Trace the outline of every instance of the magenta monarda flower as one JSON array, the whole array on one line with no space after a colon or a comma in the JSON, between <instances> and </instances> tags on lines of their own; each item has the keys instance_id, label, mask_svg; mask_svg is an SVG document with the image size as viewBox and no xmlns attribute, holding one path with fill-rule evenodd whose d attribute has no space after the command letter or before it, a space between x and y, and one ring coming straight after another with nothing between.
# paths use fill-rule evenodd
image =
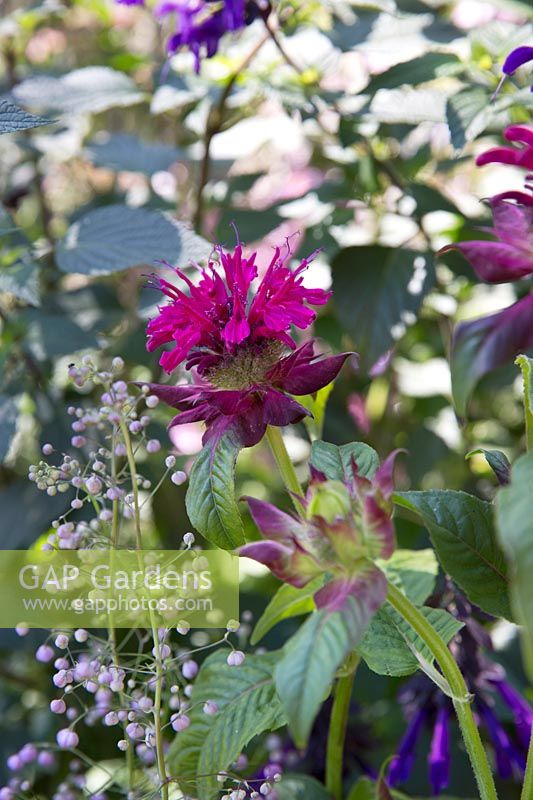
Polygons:
<instances>
[{"instance_id":1,"label":"magenta monarda flower","mask_svg":"<svg viewBox=\"0 0 533 800\"><path fill-rule=\"evenodd\" d=\"M212 260L196 285L178 268L174 272L187 286L186 292L162 278L154 277L153 282L170 300L147 325L148 349L152 351L167 343L172 346L161 356L160 365L170 374L182 363L193 372L194 383L176 386L152 384L150 390L167 404L182 411L170 425L202 421L208 426L204 439L218 438L230 429L243 446L252 446L262 438L268 425L283 426L301 421L309 412L291 396L312 394L335 379L349 353L322 358L315 353L313 340L297 347L292 334L293 326L303 330L310 326L317 314L309 307L325 305L330 295L323 290L305 287L303 277L310 260L305 258L294 272L287 265L290 249L283 254L277 247L270 264L260 281L254 254L245 258L240 243L231 254L217 247L221 265Z\"/></svg>"},{"instance_id":2,"label":"magenta monarda flower","mask_svg":"<svg viewBox=\"0 0 533 800\"><path fill-rule=\"evenodd\" d=\"M317 608L326 608L332 611L341 610L349 596L359 597L374 613L385 600L388 585L385 576L371 561L375 558L390 558L395 548L395 536L392 518L392 475L396 451L385 460L372 481L360 475L354 462L352 469L352 477L344 484L338 481L328 481L322 474L315 471L302 504L306 511L306 518L299 518L283 511L268 503L254 498L247 498L252 517L264 539L249 543L239 549L239 554L264 564L281 580L296 587L302 587L318 576L329 573L333 579L315 593Z\"/></svg>"},{"instance_id":3,"label":"magenta monarda flower","mask_svg":"<svg viewBox=\"0 0 533 800\"><path fill-rule=\"evenodd\" d=\"M464 413L469 393L480 378L492 370L504 364L520 353L533 347L533 326L530 319L533 309L533 294L529 293L509 308L489 316L461 323L456 327L452 347L452 375L456 405L460 413ZM533 275L533 192L527 178L525 190L503 192L490 199L494 225L489 231L493 236L492 240L466 241L447 246L442 252L456 248L466 257L479 277L489 283L503 283L528 278ZM509 141L523 145L519 147L498 147L490 149L477 158L477 165L499 162L533 170L533 128L522 125L514 125L507 128L503 136Z\"/></svg>"}]
</instances>

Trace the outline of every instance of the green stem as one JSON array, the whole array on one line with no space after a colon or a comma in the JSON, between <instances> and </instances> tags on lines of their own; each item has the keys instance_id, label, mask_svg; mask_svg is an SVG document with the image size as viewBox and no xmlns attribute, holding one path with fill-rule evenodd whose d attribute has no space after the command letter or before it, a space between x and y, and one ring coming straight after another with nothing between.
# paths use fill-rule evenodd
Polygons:
<instances>
[{"instance_id":1,"label":"green stem","mask_svg":"<svg viewBox=\"0 0 533 800\"><path fill-rule=\"evenodd\" d=\"M161 786L161 794L162 800L169 800L169 788L165 760L161 722L163 667L158 629L152 612L150 609L151 626L154 645L156 668L156 688L154 700L154 727L157 765ZM136 548L142 559L142 540L139 497L137 481L137 472L131 439L126 423L121 419L120 427L126 449L126 455L131 476L132 490L134 501L134 513L136 536Z\"/></svg>"},{"instance_id":2,"label":"green stem","mask_svg":"<svg viewBox=\"0 0 533 800\"><path fill-rule=\"evenodd\" d=\"M525 419L526 441L526 448L528 452L533 452L533 360L524 355L519 355L514 362L521 368L523 379L523 398Z\"/></svg>"},{"instance_id":3,"label":"green stem","mask_svg":"<svg viewBox=\"0 0 533 800\"><path fill-rule=\"evenodd\" d=\"M326 788L335 800L342 800L343 794L343 759L346 731L349 713L349 707L355 675L359 660L358 658L353 664L349 673L339 678L334 691L334 698L328 734L326 761Z\"/></svg>"},{"instance_id":4,"label":"green stem","mask_svg":"<svg viewBox=\"0 0 533 800\"><path fill-rule=\"evenodd\" d=\"M274 456L280 471L282 479L291 496L294 507L300 516L305 516L305 509L297 497L303 497L304 493L291 460L288 453L282 436L281 429L277 427L268 426L266 436L271 450Z\"/></svg>"},{"instance_id":5,"label":"green stem","mask_svg":"<svg viewBox=\"0 0 533 800\"><path fill-rule=\"evenodd\" d=\"M521 800L531 800L533 797L533 729L532 729L525 773L521 796Z\"/></svg>"},{"instance_id":6,"label":"green stem","mask_svg":"<svg viewBox=\"0 0 533 800\"><path fill-rule=\"evenodd\" d=\"M497 800L497 794L489 764L470 705L470 695L463 677L449 649L442 639L417 608L394 585L389 584L387 599L425 643L440 666L442 673L450 688L453 702L459 724L475 776L481 800Z\"/></svg>"}]
</instances>

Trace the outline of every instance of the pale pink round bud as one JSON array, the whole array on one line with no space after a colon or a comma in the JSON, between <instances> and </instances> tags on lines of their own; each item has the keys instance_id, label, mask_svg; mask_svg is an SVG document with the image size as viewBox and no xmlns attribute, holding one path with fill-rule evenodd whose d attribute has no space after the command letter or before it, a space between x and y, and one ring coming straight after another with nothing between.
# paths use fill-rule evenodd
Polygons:
<instances>
[{"instance_id":1,"label":"pale pink round bud","mask_svg":"<svg viewBox=\"0 0 533 800\"><path fill-rule=\"evenodd\" d=\"M50 704L50 709L53 713L57 714L61 714L65 713L66 709L66 702L62 699L53 699Z\"/></svg>"},{"instance_id":2,"label":"pale pink round bud","mask_svg":"<svg viewBox=\"0 0 533 800\"><path fill-rule=\"evenodd\" d=\"M245 654L241 651L236 650L231 652L228 656L227 661L228 665L233 666L240 666L244 662L245 658Z\"/></svg>"},{"instance_id":3,"label":"pale pink round bud","mask_svg":"<svg viewBox=\"0 0 533 800\"><path fill-rule=\"evenodd\" d=\"M173 714L171 717L171 726L175 732L180 732L184 730L189 727L190 723L190 719L187 715L179 714Z\"/></svg>"},{"instance_id":4,"label":"pale pink round bud","mask_svg":"<svg viewBox=\"0 0 533 800\"><path fill-rule=\"evenodd\" d=\"M75 731L68 729L62 729L57 733L56 738L57 743L61 749L68 749L77 747L79 743L79 738Z\"/></svg>"},{"instance_id":5,"label":"pale pink round bud","mask_svg":"<svg viewBox=\"0 0 533 800\"><path fill-rule=\"evenodd\" d=\"M199 669L198 664L192 660L188 660L183 663L181 670L183 675L187 680L191 680L195 678L198 673Z\"/></svg>"}]
</instances>

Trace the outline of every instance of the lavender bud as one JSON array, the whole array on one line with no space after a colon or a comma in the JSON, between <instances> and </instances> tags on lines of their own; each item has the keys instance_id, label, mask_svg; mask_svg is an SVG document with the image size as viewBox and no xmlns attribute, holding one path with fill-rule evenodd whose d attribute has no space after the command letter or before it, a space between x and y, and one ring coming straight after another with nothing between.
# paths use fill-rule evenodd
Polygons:
<instances>
[{"instance_id":1,"label":"lavender bud","mask_svg":"<svg viewBox=\"0 0 533 800\"><path fill-rule=\"evenodd\" d=\"M180 486L180 485L184 484L187 479L187 474L183 471L177 471L171 474L171 481L176 485Z\"/></svg>"},{"instance_id":2,"label":"lavender bud","mask_svg":"<svg viewBox=\"0 0 533 800\"><path fill-rule=\"evenodd\" d=\"M59 730L56 736L56 741L60 748L64 749L68 749L77 747L79 743L79 737L75 732L67 728Z\"/></svg>"},{"instance_id":3,"label":"lavender bud","mask_svg":"<svg viewBox=\"0 0 533 800\"><path fill-rule=\"evenodd\" d=\"M51 661L54 657L55 653L51 646L47 645L41 645L37 650L35 654L36 660L42 663L47 663Z\"/></svg>"},{"instance_id":4,"label":"lavender bud","mask_svg":"<svg viewBox=\"0 0 533 800\"><path fill-rule=\"evenodd\" d=\"M63 699L53 699L50 704L50 709L53 713L57 714L61 714L65 713L66 709L66 704Z\"/></svg>"},{"instance_id":5,"label":"lavender bud","mask_svg":"<svg viewBox=\"0 0 533 800\"><path fill-rule=\"evenodd\" d=\"M236 650L231 652L228 656L227 660L227 664L231 666L240 666L244 662L245 658L245 654L241 651Z\"/></svg>"},{"instance_id":6,"label":"lavender bud","mask_svg":"<svg viewBox=\"0 0 533 800\"><path fill-rule=\"evenodd\" d=\"M203 706L203 710L205 714L209 716L213 716L217 714L219 710L218 706L215 702L211 701L207 701Z\"/></svg>"},{"instance_id":7,"label":"lavender bud","mask_svg":"<svg viewBox=\"0 0 533 800\"><path fill-rule=\"evenodd\" d=\"M175 732L180 732L184 730L189 727L190 723L190 719L188 716L179 714L173 714L171 717L171 726Z\"/></svg>"},{"instance_id":8,"label":"lavender bud","mask_svg":"<svg viewBox=\"0 0 533 800\"><path fill-rule=\"evenodd\" d=\"M195 678L198 673L199 669L198 664L192 660L188 660L183 663L181 670L183 675L187 680L191 680Z\"/></svg>"}]
</instances>

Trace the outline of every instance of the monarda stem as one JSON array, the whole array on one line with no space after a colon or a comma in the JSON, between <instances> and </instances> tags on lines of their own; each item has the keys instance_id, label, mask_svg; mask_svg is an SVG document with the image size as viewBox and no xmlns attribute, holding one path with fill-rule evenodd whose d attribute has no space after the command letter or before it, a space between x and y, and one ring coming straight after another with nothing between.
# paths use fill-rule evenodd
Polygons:
<instances>
[{"instance_id":1,"label":"monarda stem","mask_svg":"<svg viewBox=\"0 0 533 800\"><path fill-rule=\"evenodd\" d=\"M350 702L354 680L359 660L355 659L352 663L350 671L339 678L335 687L333 704L328 735L326 761L326 788L335 800L342 800L343 794L343 763L344 749Z\"/></svg>"},{"instance_id":2,"label":"monarda stem","mask_svg":"<svg viewBox=\"0 0 533 800\"><path fill-rule=\"evenodd\" d=\"M289 492L294 506L300 516L304 516L305 510L298 497L303 497L304 493L299 481L294 467L288 453L282 436L281 429L277 427L268 426L266 436L271 450L275 458L281 474L284 484Z\"/></svg>"},{"instance_id":3,"label":"monarda stem","mask_svg":"<svg viewBox=\"0 0 533 800\"><path fill-rule=\"evenodd\" d=\"M497 800L497 793L489 764L471 708L469 692L463 677L448 647L421 613L402 592L390 583L387 599L425 643L439 665L443 675L449 685L455 710L468 754L473 768L481 800ZM528 800L532 795L525 795Z\"/></svg>"}]
</instances>

